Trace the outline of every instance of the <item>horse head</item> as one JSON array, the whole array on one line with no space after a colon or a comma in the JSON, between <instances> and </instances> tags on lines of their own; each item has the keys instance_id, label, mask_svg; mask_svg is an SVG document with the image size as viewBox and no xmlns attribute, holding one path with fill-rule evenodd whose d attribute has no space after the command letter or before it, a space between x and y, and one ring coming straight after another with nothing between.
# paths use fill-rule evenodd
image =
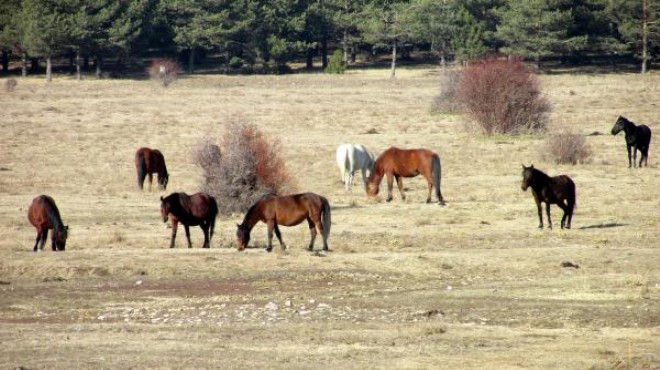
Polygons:
<instances>
[{"instance_id":1,"label":"horse head","mask_svg":"<svg viewBox=\"0 0 660 370\"><path fill-rule=\"evenodd\" d=\"M169 181L169 173L165 172L162 176L159 176L158 180L159 182L159 186L161 190L166 190L167 185Z\"/></svg>"},{"instance_id":2,"label":"horse head","mask_svg":"<svg viewBox=\"0 0 660 370\"><path fill-rule=\"evenodd\" d=\"M168 199L165 198L164 199L162 195L160 198L161 202L161 213L164 222L167 222L169 217L170 209L170 205Z\"/></svg>"},{"instance_id":3,"label":"horse head","mask_svg":"<svg viewBox=\"0 0 660 370\"><path fill-rule=\"evenodd\" d=\"M68 235L68 225L65 226L60 228L55 232L55 243L58 251L64 251L65 249L66 242Z\"/></svg>"},{"instance_id":4,"label":"horse head","mask_svg":"<svg viewBox=\"0 0 660 370\"><path fill-rule=\"evenodd\" d=\"M616 135L620 132L625 130L625 125L629 122L625 117L621 116L619 116L612 129L611 132L612 135Z\"/></svg>"},{"instance_id":5,"label":"horse head","mask_svg":"<svg viewBox=\"0 0 660 370\"><path fill-rule=\"evenodd\" d=\"M237 234L236 232L237 238L237 247L238 251L241 251L245 249L248 245L250 238L250 231L248 227L244 225L238 224L237 225Z\"/></svg>"},{"instance_id":6,"label":"horse head","mask_svg":"<svg viewBox=\"0 0 660 370\"><path fill-rule=\"evenodd\" d=\"M522 171L522 177L523 177L521 185L521 190L526 191L531 184L532 180L534 167L533 164L528 167L524 166L524 163L522 166L523 170Z\"/></svg>"}]
</instances>

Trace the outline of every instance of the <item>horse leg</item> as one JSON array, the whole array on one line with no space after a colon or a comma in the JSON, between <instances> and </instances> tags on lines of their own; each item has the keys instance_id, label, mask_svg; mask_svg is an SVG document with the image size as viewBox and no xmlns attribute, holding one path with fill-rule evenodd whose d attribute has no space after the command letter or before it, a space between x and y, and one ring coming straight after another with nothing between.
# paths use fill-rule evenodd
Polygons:
<instances>
[{"instance_id":1,"label":"horse leg","mask_svg":"<svg viewBox=\"0 0 660 370\"><path fill-rule=\"evenodd\" d=\"M268 221L267 224L267 229L268 245L266 249L267 252L271 252L273 248L272 243L273 233L276 225L276 221L272 220L274 221Z\"/></svg>"},{"instance_id":2,"label":"horse leg","mask_svg":"<svg viewBox=\"0 0 660 370\"><path fill-rule=\"evenodd\" d=\"M550 213L550 206L551 206L549 202L546 202L546 210L547 216L548 228L551 229L552 229L552 225Z\"/></svg>"},{"instance_id":3,"label":"horse leg","mask_svg":"<svg viewBox=\"0 0 660 370\"><path fill-rule=\"evenodd\" d=\"M153 175L152 173L148 173L149 189L150 193L152 191L152 187Z\"/></svg>"},{"instance_id":4,"label":"horse leg","mask_svg":"<svg viewBox=\"0 0 660 370\"><path fill-rule=\"evenodd\" d=\"M427 198L426 203L431 203L432 198L432 194L433 184L432 182L427 180L427 184L428 194Z\"/></svg>"},{"instance_id":5,"label":"horse leg","mask_svg":"<svg viewBox=\"0 0 660 370\"><path fill-rule=\"evenodd\" d=\"M192 248L191 240L190 238L190 234L189 225L184 224L184 228L188 243L188 248Z\"/></svg>"},{"instance_id":6,"label":"horse leg","mask_svg":"<svg viewBox=\"0 0 660 370\"><path fill-rule=\"evenodd\" d=\"M401 176L395 176L398 188L403 201L407 200L406 199L403 188L403 181Z\"/></svg>"},{"instance_id":7,"label":"horse leg","mask_svg":"<svg viewBox=\"0 0 660 370\"><path fill-rule=\"evenodd\" d=\"M42 232L41 234L40 249L43 250L45 245L45 243L48 237L49 231L49 229L45 228Z\"/></svg>"},{"instance_id":8,"label":"horse leg","mask_svg":"<svg viewBox=\"0 0 660 370\"><path fill-rule=\"evenodd\" d=\"M276 237L277 237L280 244L282 250L286 250L287 247L285 243L283 242L279 228L276 222L273 229Z\"/></svg>"},{"instance_id":9,"label":"horse leg","mask_svg":"<svg viewBox=\"0 0 660 370\"><path fill-rule=\"evenodd\" d=\"M178 221L175 221L173 218L172 223L172 230L171 239L170 248L174 248L178 225Z\"/></svg>"},{"instance_id":10,"label":"horse leg","mask_svg":"<svg viewBox=\"0 0 660 370\"><path fill-rule=\"evenodd\" d=\"M628 158L629 162L629 168L632 167L631 156L631 145L627 145Z\"/></svg>"},{"instance_id":11,"label":"horse leg","mask_svg":"<svg viewBox=\"0 0 660 370\"><path fill-rule=\"evenodd\" d=\"M388 172L387 177L388 195L386 201L389 202L393 199L393 176L390 172L389 174Z\"/></svg>"},{"instance_id":12,"label":"horse leg","mask_svg":"<svg viewBox=\"0 0 660 370\"><path fill-rule=\"evenodd\" d=\"M633 161L633 166L636 167L637 167L637 162L636 160L637 156L637 152L638 148L637 145L635 145L632 147Z\"/></svg>"},{"instance_id":13,"label":"horse leg","mask_svg":"<svg viewBox=\"0 0 660 370\"><path fill-rule=\"evenodd\" d=\"M33 250L35 252L37 252L39 242L41 239L41 233L38 229L35 241L35 244Z\"/></svg>"},{"instance_id":14,"label":"horse leg","mask_svg":"<svg viewBox=\"0 0 660 370\"><path fill-rule=\"evenodd\" d=\"M558 202L557 205L563 210L563 214L560 225L561 229L564 229L568 215L569 206L562 201L560 202Z\"/></svg>"},{"instance_id":15,"label":"horse leg","mask_svg":"<svg viewBox=\"0 0 660 370\"><path fill-rule=\"evenodd\" d=\"M540 201L535 199L536 201L537 208L539 221L539 225L538 227L539 229L543 229L542 209L542 206Z\"/></svg>"},{"instance_id":16,"label":"horse leg","mask_svg":"<svg viewBox=\"0 0 660 370\"><path fill-rule=\"evenodd\" d=\"M316 225L314 221L310 218L307 219L308 223L311 237L309 246L308 247L309 251L312 251L315 241L317 234ZM320 226L320 221L319 224Z\"/></svg>"},{"instance_id":17,"label":"horse leg","mask_svg":"<svg viewBox=\"0 0 660 370\"><path fill-rule=\"evenodd\" d=\"M200 227L202 230L204 234L204 243L202 248L210 248L209 228L209 226L207 222L204 221L200 223Z\"/></svg>"}]
</instances>

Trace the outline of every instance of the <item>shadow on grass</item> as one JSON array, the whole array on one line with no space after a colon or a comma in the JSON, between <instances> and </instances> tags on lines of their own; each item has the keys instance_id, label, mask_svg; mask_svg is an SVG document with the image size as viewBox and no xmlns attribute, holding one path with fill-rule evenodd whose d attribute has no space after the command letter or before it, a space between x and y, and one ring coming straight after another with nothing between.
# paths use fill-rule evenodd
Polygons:
<instances>
[{"instance_id":1,"label":"shadow on grass","mask_svg":"<svg viewBox=\"0 0 660 370\"><path fill-rule=\"evenodd\" d=\"M602 223L591 225L579 227L579 229L595 229L610 228L627 226L628 224L619 223L615 222L609 222L607 223Z\"/></svg>"}]
</instances>

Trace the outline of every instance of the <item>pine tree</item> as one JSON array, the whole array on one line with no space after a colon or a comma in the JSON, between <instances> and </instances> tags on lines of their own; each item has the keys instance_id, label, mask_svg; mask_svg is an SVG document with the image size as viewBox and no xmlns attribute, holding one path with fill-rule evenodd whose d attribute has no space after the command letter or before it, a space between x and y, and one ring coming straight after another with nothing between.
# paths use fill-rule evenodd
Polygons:
<instances>
[{"instance_id":1,"label":"pine tree","mask_svg":"<svg viewBox=\"0 0 660 370\"><path fill-rule=\"evenodd\" d=\"M384 46L391 48L391 72L390 77L394 78L396 74L397 52L397 46L411 34L410 26L405 15L407 1L401 0L376 0L371 3L366 5L361 15L360 29L362 33L364 40L373 44L377 47Z\"/></svg>"}]
</instances>

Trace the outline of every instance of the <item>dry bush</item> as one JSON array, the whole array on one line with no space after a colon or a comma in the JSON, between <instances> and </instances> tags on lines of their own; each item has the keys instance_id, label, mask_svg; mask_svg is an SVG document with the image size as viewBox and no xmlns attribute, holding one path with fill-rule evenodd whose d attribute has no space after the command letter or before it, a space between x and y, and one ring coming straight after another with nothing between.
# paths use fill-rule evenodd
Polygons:
<instances>
[{"instance_id":1,"label":"dry bush","mask_svg":"<svg viewBox=\"0 0 660 370\"><path fill-rule=\"evenodd\" d=\"M487 135L496 134L512 134L544 128L547 122L550 105L546 98L541 94L537 77L519 60L505 60L488 58L473 62L462 71L456 92L456 100Z\"/></svg>"},{"instance_id":2,"label":"dry bush","mask_svg":"<svg viewBox=\"0 0 660 370\"><path fill-rule=\"evenodd\" d=\"M9 78L4 81L4 88L6 92L10 92L14 91L15 87L17 86L17 82L16 79L12 78Z\"/></svg>"},{"instance_id":3,"label":"dry bush","mask_svg":"<svg viewBox=\"0 0 660 370\"><path fill-rule=\"evenodd\" d=\"M175 81L179 72L179 66L177 61L172 59L162 58L154 59L150 65L147 70L149 77L153 80L159 81L161 83L166 87L171 83Z\"/></svg>"},{"instance_id":4,"label":"dry bush","mask_svg":"<svg viewBox=\"0 0 660 370\"><path fill-rule=\"evenodd\" d=\"M440 78L440 89L439 93L435 98L431 110L437 113L454 113L460 111L460 103L455 99L456 91L460 78L460 74L458 71L454 70L443 69Z\"/></svg>"},{"instance_id":5,"label":"dry bush","mask_svg":"<svg viewBox=\"0 0 660 370\"><path fill-rule=\"evenodd\" d=\"M547 159L550 159L559 164L570 164L585 163L589 158L592 153L584 135L574 133L569 130L563 130L549 135L546 140L544 154Z\"/></svg>"},{"instance_id":6,"label":"dry bush","mask_svg":"<svg viewBox=\"0 0 660 370\"><path fill-rule=\"evenodd\" d=\"M203 191L207 192L215 197L218 201L219 211L224 214L243 212L259 198L267 194L273 194L280 195L295 191L295 181L289 174L281 154L280 142L267 136L254 125L238 121L234 121L228 125L227 130L223 136L220 145L215 144L213 139L206 137L201 140L193 153L193 159L202 169L204 173Z\"/></svg>"}]
</instances>

